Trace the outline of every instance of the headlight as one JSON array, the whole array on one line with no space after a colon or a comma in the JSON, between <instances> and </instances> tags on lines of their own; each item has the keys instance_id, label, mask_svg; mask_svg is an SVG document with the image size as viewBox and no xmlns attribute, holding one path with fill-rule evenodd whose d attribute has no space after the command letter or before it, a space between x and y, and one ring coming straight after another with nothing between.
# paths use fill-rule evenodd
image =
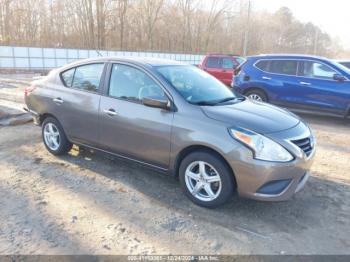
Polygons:
<instances>
[{"instance_id":1,"label":"headlight","mask_svg":"<svg viewBox=\"0 0 350 262\"><path fill-rule=\"evenodd\" d=\"M268 138L264 136L249 130L238 128L230 128L229 131L232 136L253 151L254 157L256 159L267 161L282 162L288 162L294 159L292 155L283 147L279 144Z\"/></svg>"}]
</instances>

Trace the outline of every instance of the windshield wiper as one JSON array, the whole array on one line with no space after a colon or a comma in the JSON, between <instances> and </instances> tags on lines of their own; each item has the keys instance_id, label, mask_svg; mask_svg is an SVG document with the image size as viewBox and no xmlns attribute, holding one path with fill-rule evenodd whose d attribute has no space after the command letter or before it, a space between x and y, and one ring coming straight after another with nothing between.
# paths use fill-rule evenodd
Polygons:
<instances>
[{"instance_id":1,"label":"windshield wiper","mask_svg":"<svg viewBox=\"0 0 350 262\"><path fill-rule=\"evenodd\" d=\"M192 102L193 104L203 106L214 106L218 104L224 103L232 100L243 101L244 99L244 97L228 97L220 100L210 101L204 101Z\"/></svg>"},{"instance_id":2,"label":"windshield wiper","mask_svg":"<svg viewBox=\"0 0 350 262\"><path fill-rule=\"evenodd\" d=\"M216 102L208 101L199 101L197 102L193 102L191 103L197 105L202 106L213 106L217 103Z\"/></svg>"},{"instance_id":3,"label":"windshield wiper","mask_svg":"<svg viewBox=\"0 0 350 262\"><path fill-rule=\"evenodd\" d=\"M244 99L244 97L229 97L225 98L216 102L216 104L224 103L232 100L241 101L245 100Z\"/></svg>"},{"instance_id":4,"label":"windshield wiper","mask_svg":"<svg viewBox=\"0 0 350 262\"><path fill-rule=\"evenodd\" d=\"M216 104L218 104L226 102L233 100L236 100L238 98L236 97L229 97L222 99L216 102Z\"/></svg>"}]
</instances>

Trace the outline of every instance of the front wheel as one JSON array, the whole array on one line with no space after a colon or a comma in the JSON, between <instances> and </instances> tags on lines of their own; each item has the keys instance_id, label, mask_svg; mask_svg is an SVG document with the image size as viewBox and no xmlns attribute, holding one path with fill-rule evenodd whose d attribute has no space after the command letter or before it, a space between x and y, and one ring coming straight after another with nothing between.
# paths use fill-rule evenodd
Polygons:
<instances>
[{"instance_id":1,"label":"front wheel","mask_svg":"<svg viewBox=\"0 0 350 262\"><path fill-rule=\"evenodd\" d=\"M209 152L194 152L187 156L181 163L179 171L179 175L182 188L187 197L196 204L203 207L214 208L226 203L232 196L235 190L235 185L232 173L225 162L221 158L214 154Z\"/></svg>"},{"instance_id":2,"label":"front wheel","mask_svg":"<svg viewBox=\"0 0 350 262\"><path fill-rule=\"evenodd\" d=\"M42 125L42 135L45 146L49 152L55 155L62 155L68 153L71 149L73 144L69 142L60 124L56 119L52 117L47 117L44 121Z\"/></svg>"}]
</instances>

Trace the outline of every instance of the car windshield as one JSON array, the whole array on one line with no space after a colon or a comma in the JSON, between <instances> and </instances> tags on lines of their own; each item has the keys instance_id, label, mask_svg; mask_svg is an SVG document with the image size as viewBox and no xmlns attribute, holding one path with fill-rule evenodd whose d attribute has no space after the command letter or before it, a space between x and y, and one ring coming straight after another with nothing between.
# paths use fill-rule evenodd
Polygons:
<instances>
[{"instance_id":1,"label":"car windshield","mask_svg":"<svg viewBox=\"0 0 350 262\"><path fill-rule=\"evenodd\" d=\"M156 69L165 79L168 83L172 85L182 96L185 99L191 104L204 105L215 105L226 102L237 100L237 96L227 87L222 83L207 73L193 66L181 65L175 65L173 66L158 66Z\"/></svg>"}]
</instances>

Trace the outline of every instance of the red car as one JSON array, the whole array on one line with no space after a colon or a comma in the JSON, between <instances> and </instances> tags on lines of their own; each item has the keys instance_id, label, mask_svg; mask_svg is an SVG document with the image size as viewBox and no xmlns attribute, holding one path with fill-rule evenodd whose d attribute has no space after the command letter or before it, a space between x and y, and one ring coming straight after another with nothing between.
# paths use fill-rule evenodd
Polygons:
<instances>
[{"instance_id":1,"label":"red car","mask_svg":"<svg viewBox=\"0 0 350 262\"><path fill-rule=\"evenodd\" d=\"M205 56L201 62L198 67L212 75L225 84L225 85L230 86L232 82L234 70L236 68L244 61L244 58L234 55L227 55L211 54L206 56Z\"/></svg>"}]
</instances>

